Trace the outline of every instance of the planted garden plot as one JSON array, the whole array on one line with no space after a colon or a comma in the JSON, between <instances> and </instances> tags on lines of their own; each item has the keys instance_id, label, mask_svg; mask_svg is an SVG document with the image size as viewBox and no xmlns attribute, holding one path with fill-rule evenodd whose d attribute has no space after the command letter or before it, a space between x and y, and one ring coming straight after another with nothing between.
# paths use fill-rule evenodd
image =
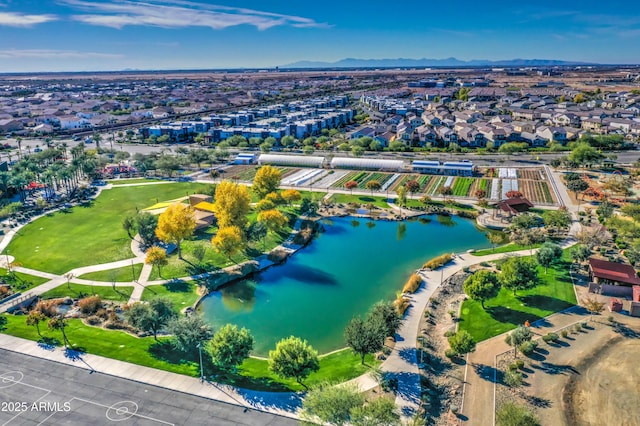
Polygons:
<instances>
[{"instance_id":1,"label":"planted garden plot","mask_svg":"<svg viewBox=\"0 0 640 426\"><path fill-rule=\"evenodd\" d=\"M520 180L520 190L523 194L525 198L529 199L533 204L552 204L556 202L555 198L549 186L548 182L537 180Z\"/></svg>"},{"instance_id":2,"label":"planted garden plot","mask_svg":"<svg viewBox=\"0 0 640 426\"><path fill-rule=\"evenodd\" d=\"M455 179L452 187L453 195L457 197L465 197L469 196L469 192L471 187L476 179L464 177L460 177Z\"/></svg>"},{"instance_id":3,"label":"planted garden plot","mask_svg":"<svg viewBox=\"0 0 640 426\"><path fill-rule=\"evenodd\" d=\"M341 179L349 173L348 171L344 170L338 170L334 171L329 171L328 174L313 184L322 188L328 188L332 186Z\"/></svg>"},{"instance_id":4,"label":"planted garden plot","mask_svg":"<svg viewBox=\"0 0 640 426\"><path fill-rule=\"evenodd\" d=\"M490 198L491 192L491 180L489 179L484 179L480 178L482 179L476 179L475 181L475 185L472 186L470 192L470 196L476 197L476 192L480 190L484 191L485 193L484 199L485 198Z\"/></svg>"},{"instance_id":5,"label":"planted garden plot","mask_svg":"<svg viewBox=\"0 0 640 426\"><path fill-rule=\"evenodd\" d=\"M366 183L372 181L377 181L383 186L394 174L377 172L373 172L368 174L362 181L358 182L361 189L366 189Z\"/></svg>"},{"instance_id":6,"label":"planted garden plot","mask_svg":"<svg viewBox=\"0 0 640 426\"><path fill-rule=\"evenodd\" d=\"M518 181L515 179L502 179L501 197L502 199L506 199L507 197L507 193L511 191L518 191L519 189Z\"/></svg>"},{"instance_id":7,"label":"planted garden plot","mask_svg":"<svg viewBox=\"0 0 640 426\"><path fill-rule=\"evenodd\" d=\"M424 192L428 193L430 195L436 195L440 187L443 186L446 181L446 177L440 176L438 176L431 180L429 185L428 188L426 188Z\"/></svg>"}]
</instances>

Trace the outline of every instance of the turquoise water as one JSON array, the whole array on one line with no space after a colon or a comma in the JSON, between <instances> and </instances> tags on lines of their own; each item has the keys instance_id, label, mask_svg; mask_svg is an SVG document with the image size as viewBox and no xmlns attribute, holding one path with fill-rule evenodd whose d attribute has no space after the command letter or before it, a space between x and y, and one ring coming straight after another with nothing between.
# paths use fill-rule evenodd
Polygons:
<instances>
[{"instance_id":1,"label":"turquoise water","mask_svg":"<svg viewBox=\"0 0 640 426\"><path fill-rule=\"evenodd\" d=\"M353 316L365 314L376 301L394 299L408 277L427 260L443 253L462 252L472 248L484 248L490 246L485 236L471 221L455 217L437 216L426 216L418 220L401 222L371 221L346 217L323 221L325 231L308 246L289 258L285 264L273 267L248 280L241 281L209 296L202 301L201 309L206 319L217 328L227 323L232 323L249 328L256 340L254 354L265 356L281 338L293 335L306 339L321 353L344 347L343 329Z\"/></svg>"}]
</instances>

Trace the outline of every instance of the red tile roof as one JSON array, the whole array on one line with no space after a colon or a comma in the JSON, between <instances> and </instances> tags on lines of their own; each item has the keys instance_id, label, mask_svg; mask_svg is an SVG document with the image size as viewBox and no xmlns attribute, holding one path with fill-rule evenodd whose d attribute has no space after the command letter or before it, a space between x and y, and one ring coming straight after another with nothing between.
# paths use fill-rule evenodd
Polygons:
<instances>
[{"instance_id":1,"label":"red tile roof","mask_svg":"<svg viewBox=\"0 0 640 426\"><path fill-rule=\"evenodd\" d=\"M635 270L631 265L611 262L605 260L594 258L590 258L589 263L593 276L602 279L633 285L640 285L640 281Z\"/></svg>"}]
</instances>

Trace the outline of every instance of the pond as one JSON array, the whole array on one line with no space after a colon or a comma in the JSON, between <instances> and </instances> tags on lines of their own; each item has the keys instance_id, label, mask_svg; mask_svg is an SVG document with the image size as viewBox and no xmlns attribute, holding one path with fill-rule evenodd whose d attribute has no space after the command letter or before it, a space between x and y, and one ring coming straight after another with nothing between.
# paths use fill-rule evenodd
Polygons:
<instances>
[{"instance_id":1,"label":"pond","mask_svg":"<svg viewBox=\"0 0 640 426\"><path fill-rule=\"evenodd\" d=\"M477 229L472 221L456 217L431 215L405 222L379 221L349 217L326 219L322 222L325 230L305 248L292 256L282 265L273 267L249 279L241 281L212 294L202 301L201 310L205 318L216 328L230 322L250 329L255 339L254 354L265 357L281 338L293 335L306 339L321 353L344 347L343 329L353 316L365 314L376 301L393 300L410 274L431 258L441 254L488 247L489 243L483 232Z\"/></svg>"}]
</instances>

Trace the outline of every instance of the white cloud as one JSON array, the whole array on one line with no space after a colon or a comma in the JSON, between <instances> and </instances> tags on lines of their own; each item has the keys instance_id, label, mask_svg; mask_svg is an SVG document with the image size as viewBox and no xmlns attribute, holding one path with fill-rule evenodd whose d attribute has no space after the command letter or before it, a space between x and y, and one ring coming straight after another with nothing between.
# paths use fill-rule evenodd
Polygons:
<instances>
[{"instance_id":1,"label":"white cloud","mask_svg":"<svg viewBox=\"0 0 640 426\"><path fill-rule=\"evenodd\" d=\"M138 25L143 26L153 26L167 28L182 28L195 26L208 27L217 30L240 25L250 25L262 30L277 26L310 27L328 27L309 18L259 11L248 9L176 0L151 0L143 2L136 2L124 0L117 0L105 3L83 0L59 0L64 4L86 13L74 15L74 20L92 25L104 26L120 29L126 26Z\"/></svg>"},{"instance_id":2,"label":"white cloud","mask_svg":"<svg viewBox=\"0 0 640 426\"><path fill-rule=\"evenodd\" d=\"M100 59L115 59L122 58L122 55L93 52L85 52L65 50L32 49L26 49L22 50L18 49L7 49L3 50L0 50L0 59L85 59L89 58Z\"/></svg>"},{"instance_id":3,"label":"white cloud","mask_svg":"<svg viewBox=\"0 0 640 426\"><path fill-rule=\"evenodd\" d=\"M57 17L50 15L31 15L19 13L11 12L0 12L0 26L25 27L31 27L31 26L48 22L57 20Z\"/></svg>"}]
</instances>

